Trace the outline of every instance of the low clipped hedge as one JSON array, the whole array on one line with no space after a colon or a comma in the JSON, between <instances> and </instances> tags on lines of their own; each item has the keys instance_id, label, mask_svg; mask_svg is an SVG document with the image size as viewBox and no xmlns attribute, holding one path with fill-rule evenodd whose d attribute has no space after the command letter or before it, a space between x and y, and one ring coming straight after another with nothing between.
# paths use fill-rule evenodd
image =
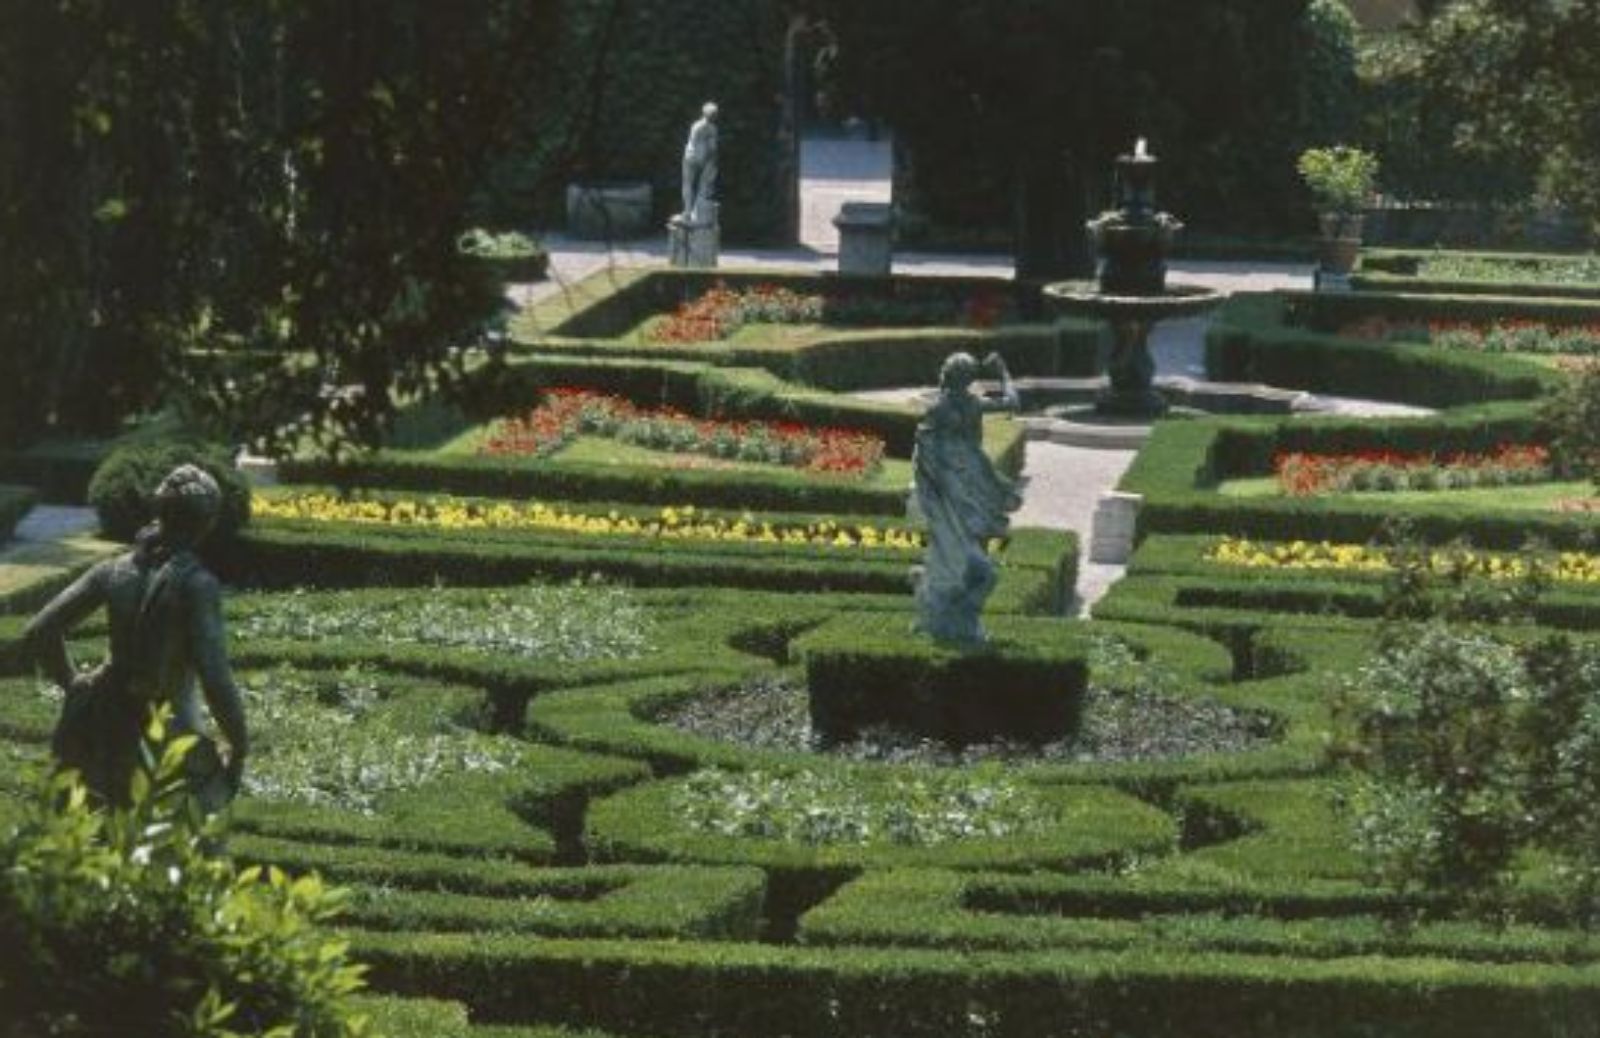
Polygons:
<instances>
[{"instance_id":1,"label":"low clipped hedge","mask_svg":"<svg viewBox=\"0 0 1600 1038\"><path fill-rule=\"evenodd\" d=\"M1600 300L1600 285L1557 284L1514 273L1500 280L1444 279L1422 276L1421 267L1428 259L1441 254L1433 250L1363 249L1359 268L1351 283L1357 290L1454 295L1482 295ZM1483 252L1442 254L1486 259L1524 269L1531 275L1539 265L1568 263L1574 258L1555 254Z\"/></svg>"},{"instance_id":2,"label":"low clipped hedge","mask_svg":"<svg viewBox=\"0 0 1600 1038\"><path fill-rule=\"evenodd\" d=\"M674 937L708 939L748 939L757 936L766 877L758 869L663 866L533 867L520 861L396 851L357 845L320 845L239 834L229 841L229 855L252 864L273 865L298 873L313 871L352 890L353 902L342 918L347 925L377 930L426 930L438 932L513 931L556 937Z\"/></svg>"},{"instance_id":3,"label":"low clipped hedge","mask_svg":"<svg viewBox=\"0 0 1600 1038\"><path fill-rule=\"evenodd\" d=\"M761 271L720 270L715 273L661 270L600 271L520 318L512 327L523 349L553 354L689 361L725 366L762 368L781 378L837 391L934 384L941 363L951 352L1000 353L1017 376L1090 377L1096 374L1103 326L1097 321L1056 319L1046 311L1035 286L997 279L944 277L893 280ZM692 344L648 344L620 341L649 316L668 312L719 283L738 289L770 284L808 294L853 289L869 292L943 292L957 297L979 292L1003 294L1030 324L1009 324L990 329L951 327L884 328L830 327L804 342L768 343L746 339Z\"/></svg>"},{"instance_id":4,"label":"low clipped hedge","mask_svg":"<svg viewBox=\"0 0 1600 1038\"><path fill-rule=\"evenodd\" d=\"M1407 928L1394 925L1397 911L1427 911L1426 902L1406 903L1352 885L1310 884L1298 890L1237 884L1212 888L1143 875L1108 884L1103 877L1035 875L1020 877L909 869L868 872L802 918L800 936L803 943L820 946L890 945L900 947L1032 951L1074 949L1136 952L1157 949L1329 959L1361 956L1436 957L1487 963L1548 962L1591 963L1600 958L1600 941L1582 932L1524 924L1500 929L1451 921L1425 921Z\"/></svg>"},{"instance_id":5,"label":"low clipped hedge","mask_svg":"<svg viewBox=\"0 0 1600 1038\"><path fill-rule=\"evenodd\" d=\"M976 1018L992 1033L1053 1038L1102 1033L1138 1034L1144 1038L1278 1038L1284 1034L1333 1035L1380 1033L1408 1038L1495 1038L1507 1034L1551 1036L1587 1033L1600 1022L1600 970L1592 965L1474 963L1429 957L1355 957L1320 960L1162 948L1106 951L976 952L941 949L786 948L763 945L539 940L509 936L358 934L352 934L352 952L371 965L374 984L400 992L430 992L468 1002L478 1020L525 1020L532 1005L543 1020L686 1038L712 1033L911 1038L972 1034Z\"/></svg>"},{"instance_id":6,"label":"low clipped hedge","mask_svg":"<svg viewBox=\"0 0 1600 1038\"><path fill-rule=\"evenodd\" d=\"M850 514L904 514L906 490L796 471L753 472L596 465L561 461L442 453L431 449L467 427L468 423L520 412L537 400L542 386L574 386L619 396L645 407L668 406L707 418L776 421L857 430L883 438L890 457L910 458L920 411L909 407L867 401L784 382L763 371L680 362L534 357L483 374L468 411L442 417L432 405L414 404L399 418L397 439L406 446L339 461L315 458L290 459L279 466L280 479L290 483L325 483L347 488L386 488L485 496L608 501ZM999 470L1014 477L1021 474L1025 458L1026 427L1004 416L988 416L984 429L985 449Z\"/></svg>"},{"instance_id":7,"label":"low clipped hedge","mask_svg":"<svg viewBox=\"0 0 1600 1038\"><path fill-rule=\"evenodd\" d=\"M233 584L256 588L462 585L503 586L534 580L589 578L598 575L644 587L713 586L791 592L847 592L861 594L910 594L912 569L920 560L920 552L891 549L703 541L544 531L443 531L409 526L291 520L261 520L228 545L215 561L218 574ZM1014 530L999 553L1000 579L990 605L994 610L1060 613L1072 599L1076 573L1077 540L1055 530Z\"/></svg>"},{"instance_id":8,"label":"low clipped hedge","mask_svg":"<svg viewBox=\"0 0 1600 1038\"><path fill-rule=\"evenodd\" d=\"M1222 479L1269 474L1273 456L1282 452L1340 453L1365 450L1418 451L1485 451L1505 442L1538 442L1546 435L1531 412L1512 403L1462 409L1433 417L1364 423L1341 419L1236 419L1161 423L1120 482L1119 489L1143 495L1137 522L1140 538L1158 533L1216 532L1276 540L1323 540L1363 543L1377 537L1394 518L1405 517L1418 537L1437 544L1465 536L1480 548L1515 549L1534 537L1560 548L1578 548L1594 536L1594 516L1477 507L1466 510L1442 492L1435 501L1395 503L1380 499L1324 495L1305 497L1226 497L1213 489Z\"/></svg>"},{"instance_id":9,"label":"low clipped hedge","mask_svg":"<svg viewBox=\"0 0 1600 1038\"><path fill-rule=\"evenodd\" d=\"M671 779L629 789L591 805L587 826L587 845L599 860L715 864L752 864L777 872L852 874L866 867L905 866L1018 869L1103 865L1144 853L1156 853L1173 847L1177 833L1171 817L1125 793L1089 786L1040 786L1040 795L1054 817L1036 833L1003 837L972 836L928 846L897 844L883 838L864 844L803 844L756 837L729 836L696 831L684 822L673 806L685 780ZM852 782L885 782L888 773L846 768Z\"/></svg>"},{"instance_id":10,"label":"low clipped hedge","mask_svg":"<svg viewBox=\"0 0 1600 1038\"><path fill-rule=\"evenodd\" d=\"M995 616L987 624L991 642L984 646L966 650L940 645L908 628L903 615L866 615L841 616L800 637L792 648L804 663L813 729L826 739L850 740L863 728L884 724L956 745L1002 738L1046 743L1075 731L1088 681L1087 647L1075 625L1068 622Z\"/></svg>"},{"instance_id":11,"label":"low clipped hedge","mask_svg":"<svg viewBox=\"0 0 1600 1038\"><path fill-rule=\"evenodd\" d=\"M1328 715L1323 697L1333 676L1365 651L1368 629L1352 626L1347 634L1326 633L1313 653L1278 645L1259 631L1273 618L1251 613L1248 628L1195 626L1199 634L1176 629L1165 621L1126 623L1095 621L1082 624L1082 638L1117 637L1173 675L1169 694L1178 698L1210 700L1264 718L1274 737L1246 751L1151 760L1009 762L1008 773L1041 784L1105 784L1164 802L1179 784L1303 776L1323 771ZM659 718L686 702L759 676L761 669L720 668L694 674L667 675L541 694L528 705L527 726L535 736L595 753L645 759L657 774L678 775L703 767L780 772L804 770L829 759L798 750L750 747L678 730ZM778 663L794 663L804 636L834 615L830 607L807 608L805 598L796 598L791 611L775 612L774 626L788 635L774 641L772 656ZM883 601L880 620L864 615L854 600L847 607L858 623L908 627L912 619L908 604ZM867 774L895 769L895 764L858 762L848 766ZM1149 621L1153 610L1136 618ZM1175 612L1172 623L1186 619Z\"/></svg>"},{"instance_id":12,"label":"low clipped hedge","mask_svg":"<svg viewBox=\"0 0 1600 1038\"><path fill-rule=\"evenodd\" d=\"M1206 366L1209 377L1218 381L1267 383L1279 387L1436 407L1449 407L1495 400L1533 400L1559 386L1560 375L1519 357L1432 350L1418 344L1359 341L1318 330L1341 317L1434 313L1433 299L1350 293L1336 297L1322 293L1236 293L1220 310L1206 337Z\"/></svg>"},{"instance_id":13,"label":"low clipped hedge","mask_svg":"<svg viewBox=\"0 0 1600 1038\"><path fill-rule=\"evenodd\" d=\"M0 545L8 540L21 520L33 507L37 502L38 496L36 492L28 487L0 483Z\"/></svg>"}]
</instances>

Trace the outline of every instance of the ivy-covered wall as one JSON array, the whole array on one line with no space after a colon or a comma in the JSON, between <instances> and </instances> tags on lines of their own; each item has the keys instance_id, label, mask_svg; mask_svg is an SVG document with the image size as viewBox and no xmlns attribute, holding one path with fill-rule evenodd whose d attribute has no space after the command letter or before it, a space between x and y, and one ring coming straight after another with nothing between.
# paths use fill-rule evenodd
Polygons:
<instances>
[{"instance_id":1,"label":"ivy-covered wall","mask_svg":"<svg viewBox=\"0 0 1600 1038\"><path fill-rule=\"evenodd\" d=\"M554 75L559 85L552 103L528 111L520 140L495 171L490 198L491 217L503 222L562 225L565 184L578 180L648 180L654 187L656 216L663 222L679 207L682 152L688 129L708 99L720 105L720 192L724 241L745 244L776 244L789 236L793 176L783 135L785 38L788 21L777 0L563 0L561 41L550 49L552 67L528 70L531 77Z\"/></svg>"}]
</instances>

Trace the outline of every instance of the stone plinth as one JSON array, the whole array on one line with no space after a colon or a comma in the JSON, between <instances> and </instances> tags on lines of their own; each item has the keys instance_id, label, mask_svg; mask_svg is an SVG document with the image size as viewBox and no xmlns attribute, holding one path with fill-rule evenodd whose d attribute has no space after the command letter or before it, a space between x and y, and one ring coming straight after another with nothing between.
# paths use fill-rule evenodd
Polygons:
<instances>
[{"instance_id":1,"label":"stone plinth","mask_svg":"<svg viewBox=\"0 0 1600 1038\"><path fill-rule=\"evenodd\" d=\"M710 204L709 220L701 222L690 223L681 216L673 217L668 224L670 262L673 267L692 269L710 269L718 267L720 248L720 229L714 204Z\"/></svg>"},{"instance_id":2,"label":"stone plinth","mask_svg":"<svg viewBox=\"0 0 1600 1038\"><path fill-rule=\"evenodd\" d=\"M1142 501L1142 495L1109 490L1100 497L1093 517L1088 556L1090 562L1104 564L1125 564L1132 552L1135 536L1137 515Z\"/></svg>"},{"instance_id":3,"label":"stone plinth","mask_svg":"<svg viewBox=\"0 0 1600 1038\"><path fill-rule=\"evenodd\" d=\"M847 275L889 276L892 266L892 242L893 222L891 205L886 203L860 202L846 202L832 222L839 231L839 273Z\"/></svg>"},{"instance_id":4,"label":"stone plinth","mask_svg":"<svg viewBox=\"0 0 1600 1038\"><path fill-rule=\"evenodd\" d=\"M1340 273L1326 270L1319 267L1314 273L1314 290L1319 292L1340 293L1347 293L1353 290L1351 274L1347 273Z\"/></svg>"}]
</instances>

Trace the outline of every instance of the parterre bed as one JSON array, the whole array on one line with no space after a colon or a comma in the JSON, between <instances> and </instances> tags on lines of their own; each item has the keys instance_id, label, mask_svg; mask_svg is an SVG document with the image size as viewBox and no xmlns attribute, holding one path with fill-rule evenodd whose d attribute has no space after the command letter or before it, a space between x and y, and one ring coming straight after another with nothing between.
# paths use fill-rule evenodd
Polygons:
<instances>
[{"instance_id":1,"label":"parterre bed","mask_svg":"<svg viewBox=\"0 0 1600 1038\"><path fill-rule=\"evenodd\" d=\"M441 529L413 523L263 522L230 559L229 625L262 740L257 783L236 807L230 851L242 859L322 871L355 892L345 932L381 997L369 1006L393 1033L552 1038L592 1027L620 1036L1183 1036L1584 1034L1600 1025L1600 945L1568 928L1530 886L1516 925L1500 929L1456 920L1439 901L1369 887L1337 808L1340 780L1324 760L1330 696L1368 649L1377 590L1371 572L1233 571L1205 554L1225 534L1361 540L1376 517L1331 506L1213 500L1205 482L1301 439L1338 444L1375 434L1431 447L1524 429L1545 377L1514 365L1466 363L1418 391L1466 408L1414 423L1185 422L1163 425L1128 480L1148 493L1141 554L1090 621L1065 620L1078 546L1064 535L1022 530L995 548L1004 574L989 617L996 629L1113 640L1164 695L1258 715L1271 736L1229 752L1119 761L1021 760L964 767L843 759L795 748L765 748L682 730L669 721L680 705L737 686L802 674L809 643L837 653L853 629L875 653L899 645L907 668L926 667L925 649L873 633L911 623L904 553L808 543L642 540L630 534ZM42 761L54 704L21 669L18 618L0 618L0 736L5 792L18 792L20 763ZM1584 633L1600 629L1600 595L1576 585L1549 597L1547 620ZM1510 519L1489 514L1423 516L1424 533L1513 538ZM607 361L658 387L727 375L715 366L682 371L632 360ZM1334 380L1380 384L1408 361L1358 350ZM488 492L481 486L393 485L369 468L374 498ZM556 499L622 513L649 496L570 494ZM769 513L859 525L864 510L794 507ZM817 818L782 802L787 788L824 790ZM596 572L654 587L527 582ZM104 631L86 626L74 640L80 660L103 650ZM817 408L846 405L802 386L792 398ZM1343 345L1325 336L1306 349L1335 358ZM350 756L357 767L323 766L318 754ZM1485 386L1506 403L1468 405ZM1387 924L1398 913L1420 920L1407 930ZM1555 523L1551 540L1581 533Z\"/></svg>"}]
</instances>

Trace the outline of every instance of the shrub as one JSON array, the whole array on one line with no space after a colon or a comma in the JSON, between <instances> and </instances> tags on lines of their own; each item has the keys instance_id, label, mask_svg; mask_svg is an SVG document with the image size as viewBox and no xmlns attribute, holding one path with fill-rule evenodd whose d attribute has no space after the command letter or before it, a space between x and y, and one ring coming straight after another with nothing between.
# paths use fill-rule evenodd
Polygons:
<instances>
[{"instance_id":1,"label":"shrub","mask_svg":"<svg viewBox=\"0 0 1600 1038\"><path fill-rule=\"evenodd\" d=\"M245 869L207 855L219 834L189 799L183 765L193 737L166 738L159 718L149 730L152 767L137 776L128 809L95 810L75 774L58 775L45 786L0 850L0 999L23 1034L90 1035L127 1034L132 1023L145 1035L225 1036L270 1032L290 1038L350 1038L367 1032L345 1001L361 985L359 968L346 962L342 945L323 936L318 927L336 910L341 896L313 877L291 880L278 870Z\"/></svg>"},{"instance_id":2,"label":"shrub","mask_svg":"<svg viewBox=\"0 0 1600 1038\"><path fill-rule=\"evenodd\" d=\"M1568 471L1593 478L1600 486L1600 364L1589 364L1548 402L1543 416L1555 432L1554 445L1560 463Z\"/></svg>"},{"instance_id":3,"label":"shrub","mask_svg":"<svg viewBox=\"0 0 1600 1038\"><path fill-rule=\"evenodd\" d=\"M1342 146L1306 149L1298 158L1297 169L1320 208L1330 213L1345 214L1358 214L1372 196L1375 187L1378 165L1376 156L1357 148Z\"/></svg>"},{"instance_id":4,"label":"shrub","mask_svg":"<svg viewBox=\"0 0 1600 1038\"><path fill-rule=\"evenodd\" d=\"M0 545L9 539L16 526L31 509L37 500L37 495L30 488L0 483Z\"/></svg>"},{"instance_id":5,"label":"shrub","mask_svg":"<svg viewBox=\"0 0 1600 1038\"><path fill-rule=\"evenodd\" d=\"M154 519L154 491L163 478L181 464L195 464L209 473L223 491L223 505L211 539L226 540L247 523L250 513L250 492L246 480L235 468L227 451L220 446L193 441L173 441L129 446L114 451L96 471L88 486L88 501L96 510L104 535L130 543L142 527Z\"/></svg>"}]
</instances>

